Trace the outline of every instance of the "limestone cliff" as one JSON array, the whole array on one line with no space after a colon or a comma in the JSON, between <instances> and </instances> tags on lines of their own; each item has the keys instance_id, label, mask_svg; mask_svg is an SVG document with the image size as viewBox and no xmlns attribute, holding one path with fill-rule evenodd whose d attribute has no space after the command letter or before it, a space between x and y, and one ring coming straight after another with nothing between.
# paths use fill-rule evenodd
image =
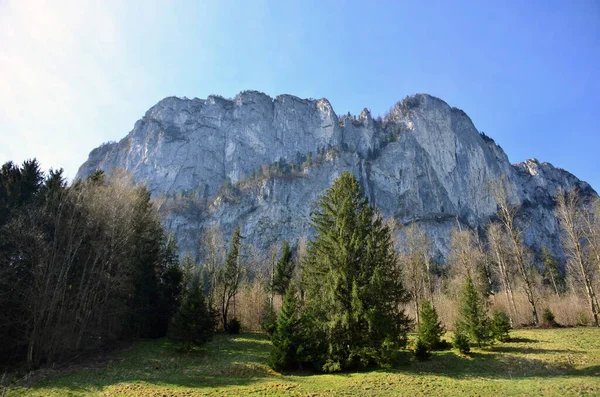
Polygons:
<instances>
[{"instance_id":1,"label":"limestone cliff","mask_svg":"<svg viewBox=\"0 0 600 397\"><path fill-rule=\"evenodd\" d=\"M303 235L310 235L309 217L312 205L337 176L346 169L356 174L370 200L385 217L393 216L402 224L416 219L435 241L435 253L440 260L446 255L449 230L459 222L472 228L482 227L496 211L496 201L489 191L490 182L504 177L513 203L522 207L522 218L527 225L526 242L534 247L549 246L559 255L558 226L552 212L554 195L559 187L567 189L577 187L586 195L597 195L591 187L565 171L533 159L514 165L510 164L505 153L491 138L479 133L467 115L437 98L423 94L411 96L396 104L384 119L374 120L366 108L358 117L349 115L338 117L326 99L301 99L287 94L273 98L255 91L245 91L232 100L210 95L206 100L169 97L152 107L121 142L104 144L90 153L89 158L79 169L78 178L98 169L126 168L138 180L146 183L161 207L165 224L176 233L182 250L196 252L199 234L210 224L218 221L227 237L236 225L240 225L246 241L264 251L272 243L286 239L293 242Z\"/></svg>"}]
</instances>

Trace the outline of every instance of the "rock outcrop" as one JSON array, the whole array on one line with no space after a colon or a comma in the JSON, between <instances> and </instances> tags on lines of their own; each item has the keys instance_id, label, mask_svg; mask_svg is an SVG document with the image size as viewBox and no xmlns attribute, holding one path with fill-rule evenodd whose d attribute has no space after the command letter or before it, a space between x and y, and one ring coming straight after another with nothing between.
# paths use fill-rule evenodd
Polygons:
<instances>
[{"instance_id":1,"label":"rock outcrop","mask_svg":"<svg viewBox=\"0 0 600 397\"><path fill-rule=\"evenodd\" d=\"M385 217L394 217L401 223L416 221L424 227L435 243L435 253L440 261L446 256L449 232L458 222L472 228L482 228L496 212L496 201L489 188L491 182L504 178L512 204L521 206L521 217L527 226L526 242L536 248L548 245L560 257L558 225L553 213L553 199L558 188L571 189L577 187L584 195L595 196L596 191L570 173L533 159L512 166L504 152L491 138L479 133L466 113L430 95L418 94L398 102L385 118L376 121L366 108L358 117L349 115L338 117L327 100L302 99L289 95L281 95L273 99L257 91L245 91L232 100L216 96L200 99L166 98L151 108L128 135L118 143L107 143L92 151L77 173L80 178L98 169L126 168L139 181L145 182L161 207L165 224L176 233L182 250L198 253L198 236L210 225L218 221L226 237L240 224L246 242L264 251L273 243L286 239L295 242L301 236L311 234L309 219L312 205L338 175L348 169L357 176L370 200Z\"/></svg>"}]
</instances>

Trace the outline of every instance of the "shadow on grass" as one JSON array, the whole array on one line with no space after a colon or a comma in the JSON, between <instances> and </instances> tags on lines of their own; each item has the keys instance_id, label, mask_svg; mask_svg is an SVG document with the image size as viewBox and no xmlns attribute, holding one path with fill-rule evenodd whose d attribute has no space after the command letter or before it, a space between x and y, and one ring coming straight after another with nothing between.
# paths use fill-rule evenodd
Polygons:
<instances>
[{"instance_id":1,"label":"shadow on grass","mask_svg":"<svg viewBox=\"0 0 600 397\"><path fill-rule=\"evenodd\" d=\"M183 387L192 389L237 387L249 387L265 381L277 379L277 383L290 381L286 376L312 376L317 374L310 371L299 371L285 372L283 377L271 370L267 364L271 346L268 336L259 334L244 334L239 336L218 335L204 347L188 353L177 351L177 345L168 339L137 342L134 347L122 352L106 368L75 367L70 370L52 371L34 381L31 387L43 393L45 388L60 388L73 393L83 394L88 391L135 395L142 395L145 389L158 391L174 387ZM478 350L467 356L460 355L453 351L435 352L431 360L422 362L415 361L410 351L403 352L402 363L390 370L364 370L359 372L368 372L443 376L456 379L483 378L498 379L514 379L534 377L547 378L559 376L573 376L596 377L600 375L600 365L583 368L574 367L572 358L585 353L580 351L526 347L520 347L514 343L531 343L535 340L522 338L505 345L498 345L488 349ZM348 377L352 373L342 373L335 376Z\"/></svg>"}]
</instances>

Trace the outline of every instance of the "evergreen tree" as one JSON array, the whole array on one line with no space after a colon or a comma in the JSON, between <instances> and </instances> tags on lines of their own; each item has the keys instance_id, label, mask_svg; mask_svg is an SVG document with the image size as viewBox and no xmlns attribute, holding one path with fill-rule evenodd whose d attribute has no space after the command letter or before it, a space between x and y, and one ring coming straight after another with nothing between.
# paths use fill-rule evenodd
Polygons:
<instances>
[{"instance_id":1,"label":"evergreen tree","mask_svg":"<svg viewBox=\"0 0 600 397\"><path fill-rule=\"evenodd\" d=\"M272 336L273 349L271 350L270 363L273 368L279 371L296 368L300 365L301 360L297 353L302 345L301 340L302 340L300 327L299 314L299 305L296 294L295 288L289 287L285 294L282 308L277 319L275 331Z\"/></svg>"},{"instance_id":2,"label":"evergreen tree","mask_svg":"<svg viewBox=\"0 0 600 397\"><path fill-rule=\"evenodd\" d=\"M493 319L491 325L491 330L493 338L498 341L503 342L510 340L509 332L511 328L510 320L507 314L504 312L496 310L493 315Z\"/></svg>"},{"instance_id":3,"label":"evergreen tree","mask_svg":"<svg viewBox=\"0 0 600 397\"><path fill-rule=\"evenodd\" d=\"M192 346L199 346L209 341L213 334L215 329L215 320L214 315L208 307L198 278L194 278L190 286L185 292L180 308L173 320L171 331L171 338L182 342L186 351L190 350Z\"/></svg>"},{"instance_id":4,"label":"evergreen tree","mask_svg":"<svg viewBox=\"0 0 600 397\"><path fill-rule=\"evenodd\" d=\"M418 330L418 339L422 341L428 349L433 350L443 347L441 337L445 332L444 328L439 321L437 312L436 311L429 301L424 301L422 304L420 316L421 321Z\"/></svg>"},{"instance_id":5,"label":"evergreen tree","mask_svg":"<svg viewBox=\"0 0 600 397\"><path fill-rule=\"evenodd\" d=\"M286 239L284 240L282 246L282 253L280 258L275 267L273 276L272 287L273 292L283 296L288 288L293 275L294 268L294 264L292 260L292 252Z\"/></svg>"},{"instance_id":6,"label":"evergreen tree","mask_svg":"<svg viewBox=\"0 0 600 397\"><path fill-rule=\"evenodd\" d=\"M489 320L487 316L484 303L473 282L472 277L468 276L464 287L461 305L459 308L459 317L456 324L456 328L468 336L470 340L476 343L480 346L482 342L488 342L491 338L491 330Z\"/></svg>"},{"instance_id":7,"label":"evergreen tree","mask_svg":"<svg viewBox=\"0 0 600 397\"><path fill-rule=\"evenodd\" d=\"M310 329L323 334L325 346L314 359L325 362L322 369L326 371L334 371L370 365L388 366L396 359L400 348L406 345L407 318L399 308L400 303L406 302L406 295L400 281L400 273L389 230L363 196L358 181L350 172L344 172L333 184L319 202L319 210L313 215L312 223L317 233L315 238L309 245L303 269L304 290L311 324Z\"/></svg>"}]
</instances>

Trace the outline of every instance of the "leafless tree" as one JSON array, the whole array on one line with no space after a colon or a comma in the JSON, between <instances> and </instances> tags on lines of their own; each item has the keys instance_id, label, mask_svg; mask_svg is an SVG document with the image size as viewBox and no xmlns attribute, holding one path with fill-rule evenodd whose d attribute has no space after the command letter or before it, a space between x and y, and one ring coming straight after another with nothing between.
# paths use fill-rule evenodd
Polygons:
<instances>
[{"instance_id":1,"label":"leafless tree","mask_svg":"<svg viewBox=\"0 0 600 397\"><path fill-rule=\"evenodd\" d=\"M580 197L577 191L573 190L567 192L558 190L556 200L557 204L556 209L556 213L563 231L562 238L562 243L567 256L567 268L572 278L583 285L585 289L588 302L595 326L599 325L599 309L598 300L594 288L594 268L593 264L594 250L590 242L590 235L585 232L589 227L586 221L587 214L585 214Z\"/></svg>"}]
</instances>

